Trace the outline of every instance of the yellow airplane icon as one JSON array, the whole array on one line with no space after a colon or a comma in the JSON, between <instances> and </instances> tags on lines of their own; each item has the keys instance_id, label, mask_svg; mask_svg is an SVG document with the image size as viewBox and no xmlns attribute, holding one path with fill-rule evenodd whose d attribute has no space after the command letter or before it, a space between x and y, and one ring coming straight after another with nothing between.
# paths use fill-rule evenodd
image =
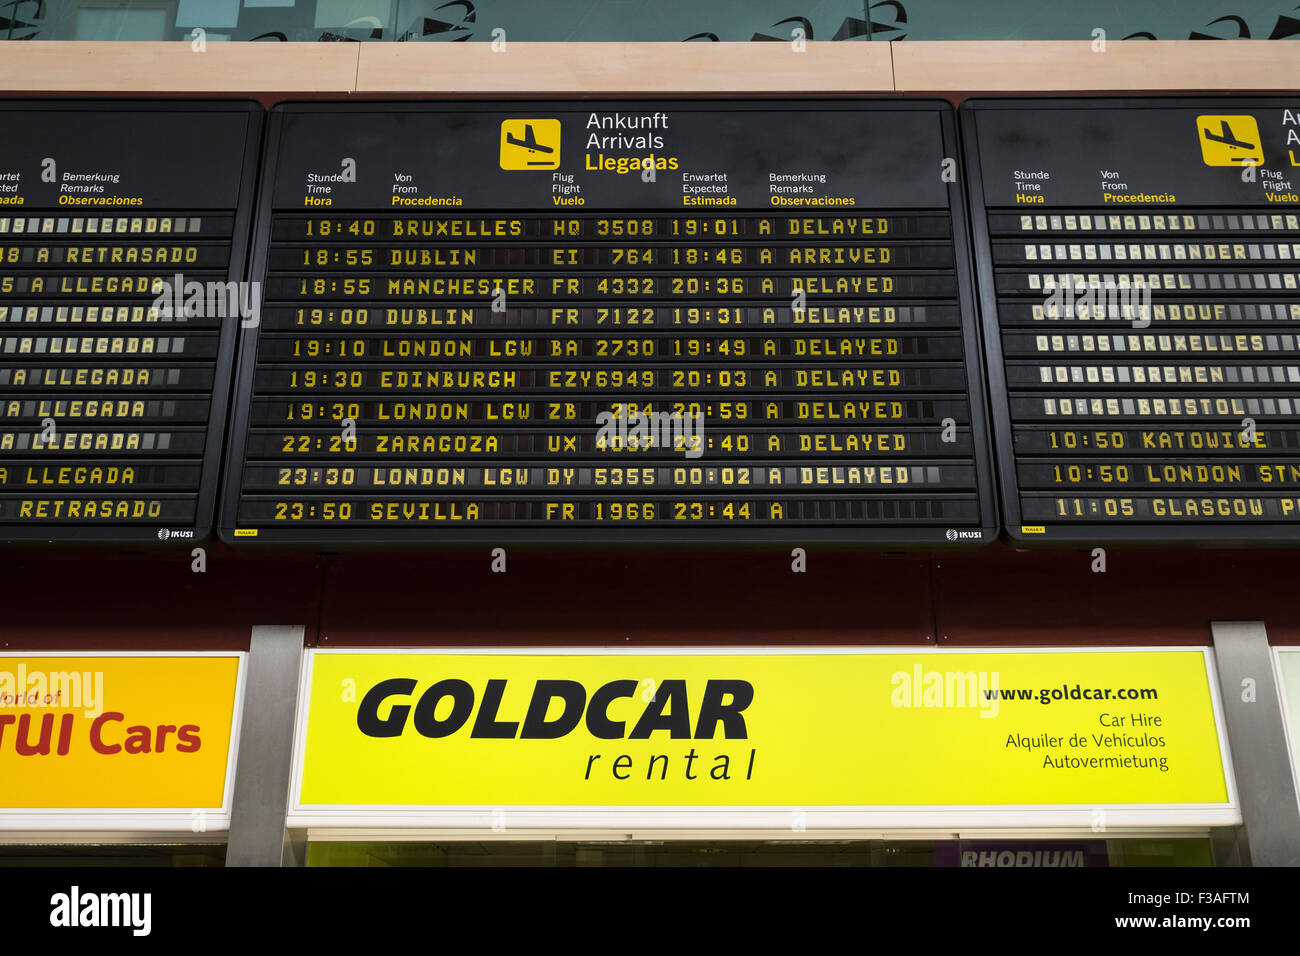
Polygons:
<instances>
[{"instance_id":1,"label":"yellow airplane icon","mask_svg":"<svg viewBox=\"0 0 1300 956\"><path fill-rule=\"evenodd\" d=\"M1196 117L1203 160L1209 166L1241 166L1247 164L1262 165L1264 161L1261 138L1256 120L1252 115L1203 115Z\"/></svg>"},{"instance_id":2,"label":"yellow airplane icon","mask_svg":"<svg viewBox=\"0 0 1300 956\"><path fill-rule=\"evenodd\" d=\"M560 163L561 122L557 119L506 119L501 122L500 156L500 167L505 170L557 169Z\"/></svg>"}]
</instances>

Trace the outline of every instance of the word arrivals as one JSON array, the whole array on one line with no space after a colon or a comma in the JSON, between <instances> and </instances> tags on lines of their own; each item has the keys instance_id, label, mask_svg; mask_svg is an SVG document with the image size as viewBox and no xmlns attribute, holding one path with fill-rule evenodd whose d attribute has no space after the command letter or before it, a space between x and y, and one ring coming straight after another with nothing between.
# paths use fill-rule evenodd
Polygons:
<instances>
[{"instance_id":1,"label":"word arrivals","mask_svg":"<svg viewBox=\"0 0 1300 956\"><path fill-rule=\"evenodd\" d=\"M68 893L57 893L51 896L50 926L65 928L90 927L130 927L134 936L148 936L151 931L151 914L152 894L147 892L123 893L82 893L77 885L73 885Z\"/></svg>"},{"instance_id":2,"label":"word arrivals","mask_svg":"<svg viewBox=\"0 0 1300 956\"><path fill-rule=\"evenodd\" d=\"M732 757L728 754L718 754L713 757L714 765L708 771L708 780L732 780ZM647 781L655 779L656 769L659 773L658 780L666 780L669 771L670 757L666 753L649 756L645 777ZM613 758L609 768L611 775L618 780L630 779L634 764L634 758L626 753ZM692 748L680 758L686 762L682 772L685 780L705 779L702 767L698 773L692 773L696 759L707 759ZM594 764L603 758L603 754L593 754L588 756L584 780L590 780ZM745 780L752 779L756 757L756 749L751 749L744 775ZM735 772L739 774L738 765ZM601 768L596 767L598 774Z\"/></svg>"},{"instance_id":3,"label":"word arrivals","mask_svg":"<svg viewBox=\"0 0 1300 956\"><path fill-rule=\"evenodd\" d=\"M586 125L587 129L616 130L614 134L604 135L592 132L588 134L587 149L609 148L614 149L654 149L664 147L664 138L656 133L624 134L623 130L667 130L669 117L663 111L649 114L630 115L621 113L605 114L590 113ZM588 168L593 168L588 159Z\"/></svg>"}]
</instances>

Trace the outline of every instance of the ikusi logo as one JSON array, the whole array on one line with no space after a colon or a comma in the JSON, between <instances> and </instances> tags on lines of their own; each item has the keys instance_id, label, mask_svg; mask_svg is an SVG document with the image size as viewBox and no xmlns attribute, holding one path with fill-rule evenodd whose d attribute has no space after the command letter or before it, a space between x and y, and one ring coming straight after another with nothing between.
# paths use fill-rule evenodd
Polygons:
<instances>
[{"instance_id":1,"label":"ikusi logo","mask_svg":"<svg viewBox=\"0 0 1300 956\"><path fill-rule=\"evenodd\" d=\"M73 885L68 893L56 893L51 898L50 925L57 928L102 927L130 927L134 936L148 936L151 931L151 894L147 892L125 893L82 893L77 885Z\"/></svg>"}]
</instances>

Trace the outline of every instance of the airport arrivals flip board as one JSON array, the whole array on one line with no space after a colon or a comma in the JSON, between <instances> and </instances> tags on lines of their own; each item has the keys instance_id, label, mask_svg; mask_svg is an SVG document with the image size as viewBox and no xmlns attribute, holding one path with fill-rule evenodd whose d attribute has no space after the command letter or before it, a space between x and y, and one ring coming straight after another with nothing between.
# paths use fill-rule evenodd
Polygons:
<instances>
[{"instance_id":1,"label":"airport arrivals flip board","mask_svg":"<svg viewBox=\"0 0 1300 956\"><path fill-rule=\"evenodd\" d=\"M237 323L256 321L258 304L243 281L263 113L254 102L0 101L0 350L0 541L141 543L190 541L208 536L212 527Z\"/></svg>"},{"instance_id":2,"label":"airport arrivals flip board","mask_svg":"<svg viewBox=\"0 0 1300 956\"><path fill-rule=\"evenodd\" d=\"M1192 99L972 100L962 106L962 126L1004 515L1011 539L1024 544L1182 543L1293 544L1300 540L1300 104L1291 98L1202 98Z\"/></svg>"},{"instance_id":3,"label":"airport arrivals flip board","mask_svg":"<svg viewBox=\"0 0 1300 956\"><path fill-rule=\"evenodd\" d=\"M985 544L995 527L953 110L935 101L583 101L291 104L272 110L253 261L265 300L260 328L244 332L221 534L232 542L348 546L495 542L688 543L837 542L874 546Z\"/></svg>"}]
</instances>

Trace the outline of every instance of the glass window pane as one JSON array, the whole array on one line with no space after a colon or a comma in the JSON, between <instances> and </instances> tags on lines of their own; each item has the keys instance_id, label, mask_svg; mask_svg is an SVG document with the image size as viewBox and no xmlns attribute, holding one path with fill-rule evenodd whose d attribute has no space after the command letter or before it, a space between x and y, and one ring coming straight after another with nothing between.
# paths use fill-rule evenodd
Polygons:
<instances>
[{"instance_id":1,"label":"glass window pane","mask_svg":"<svg viewBox=\"0 0 1300 956\"><path fill-rule=\"evenodd\" d=\"M76 10L70 39L90 41L158 41L168 39L172 16L169 8L152 8L114 9L91 7Z\"/></svg>"}]
</instances>

